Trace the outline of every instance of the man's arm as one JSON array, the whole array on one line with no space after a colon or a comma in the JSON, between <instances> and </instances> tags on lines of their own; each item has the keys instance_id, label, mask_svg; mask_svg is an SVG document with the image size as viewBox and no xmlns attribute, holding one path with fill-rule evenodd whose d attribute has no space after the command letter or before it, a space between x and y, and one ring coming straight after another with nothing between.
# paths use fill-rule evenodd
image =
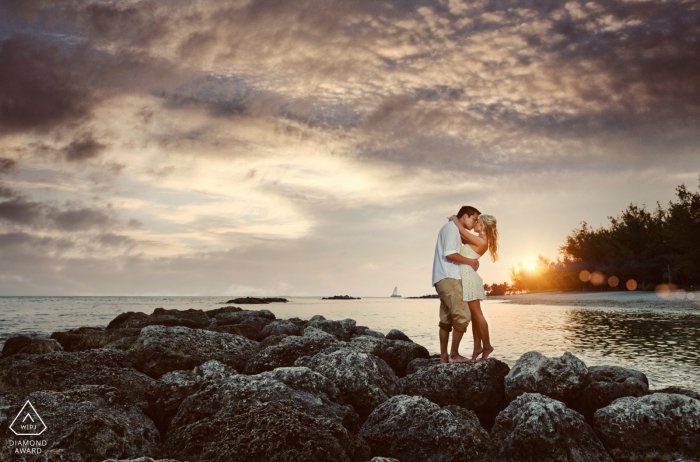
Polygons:
<instances>
[{"instance_id":1,"label":"man's arm","mask_svg":"<svg viewBox=\"0 0 700 462\"><path fill-rule=\"evenodd\" d=\"M446 259L454 263L460 264L467 265L471 266L476 272L479 267L479 261L475 259L468 258L458 253L456 253L445 256Z\"/></svg>"}]
</instances>

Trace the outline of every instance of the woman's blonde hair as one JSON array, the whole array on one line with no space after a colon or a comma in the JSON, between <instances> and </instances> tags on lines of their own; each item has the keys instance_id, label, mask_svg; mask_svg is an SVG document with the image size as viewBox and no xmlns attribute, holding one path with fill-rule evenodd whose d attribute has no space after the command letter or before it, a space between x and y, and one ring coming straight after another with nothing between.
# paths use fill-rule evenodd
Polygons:
<instances>
[{"instance_id":1,"label":"woman's blonde hair","mask_svg":"<svg viewBox=\"0 0 700 462\"><path fill-rule=\"evenodd\" d=\"M486 214L481 214L478 219L483 227L483 231L486 236L488 243L488 252L489 250L493 262L497 261L499 257L497 253L498 249L498 236L497 221L494 216Z\"/></svg>"}]
</instances>

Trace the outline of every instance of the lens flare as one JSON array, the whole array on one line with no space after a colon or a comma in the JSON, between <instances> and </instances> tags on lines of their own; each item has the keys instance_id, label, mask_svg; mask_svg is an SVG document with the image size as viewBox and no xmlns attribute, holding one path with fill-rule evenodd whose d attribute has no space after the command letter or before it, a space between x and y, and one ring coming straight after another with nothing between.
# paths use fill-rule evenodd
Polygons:
<instances>
[{"instance_id":1,"label":"lens flare","mask_svg":"<svg viewBox=\"0 0 700 462\"><path fill-rule=\"evenodd\" d=\"M682 289L680 289L675 292L675 294L676 298L680 300L681 299L685 299L686 297L686 291Z\"/></svg>"},{"instance_id":2,"label":"lens flare","mask_svg":"<svg viewBox=\"0 0 700 462\"><path fill-rule=\"evenodd\" d=\"M599 286L603 284L605 280L605 276L600 272L596 271L591 274L590 280L591 284L596 285L594 286Z\"/></svg>"},{"instance_id":3,"label":"lens flare","mask_svg":"<svg viewBox=\"0 0 700 462\"><path fill-rule=\"evenodd\" d=\"M638 285L636 280L632 279L631 279L626 282L626 288L631 291L633 291L637 289Z\"/></svg>"},{"instance_id":4,"label":"lens flare","mask_svg":"<svg viewBox=\"0 0 700 462\"><path fill-rule=\"evenodd\" d=\"M694 300L695 298L695 294L692 292L688 292L687 295L687 299L690 300Z\"/></svg>"},{"instance_id":5,"label":"lens flare","mask_svg":"<svg viewBox=\"0 0 700 462\"><path fill-rule=\"evenodd\" d=\"M584 270L580 272L579 277L582 282L588 282L591 278L591 274L589 271L585 270Z\"/></svg>"},{"instance_id":6,"label":"lens flare","mask_svg":"<svg viewBox=\"0 0 700 462\"><path fill-rule=\"evenodd\" d=\"M608 285L611 287L617 287L619 284L619 278L615 276L610 276L612 277L608 278Z\"/></svg>"}]
</instances>

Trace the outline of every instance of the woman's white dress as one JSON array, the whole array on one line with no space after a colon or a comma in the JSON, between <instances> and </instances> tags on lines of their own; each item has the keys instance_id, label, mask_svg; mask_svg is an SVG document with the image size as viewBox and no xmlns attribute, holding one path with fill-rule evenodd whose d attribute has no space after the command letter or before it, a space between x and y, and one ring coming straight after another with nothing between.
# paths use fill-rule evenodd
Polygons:
<instances>
[{"instance_id":1,"label":"woman's white dress","mask_svg":"<svg viewBox=\"0 0 700 462\"><path fill-rule=\"evenodd\" d=\"M483 300L486 298L483 281L479 274L469 265L460 265L460 273L462 281L463 291L463 301ZM475 251L468 244L464 244L461 249L460 254L465 257L473 259L478 259L482 256Z\"/></svg>"}]
</instances>

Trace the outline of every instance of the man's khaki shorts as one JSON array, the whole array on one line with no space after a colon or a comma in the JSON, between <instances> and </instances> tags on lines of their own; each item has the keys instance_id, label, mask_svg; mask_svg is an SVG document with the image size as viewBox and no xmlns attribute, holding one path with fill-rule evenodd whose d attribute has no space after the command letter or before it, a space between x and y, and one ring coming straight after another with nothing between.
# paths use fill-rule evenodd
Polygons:
<instances>
[{"instance_id":1,"label":"man's khaki shorts","mask_svg":"<svg viewBox=\"0 0 700 462\"><path fill-rule=\"evenodd\" d=\"M441 301L439 316L440 320L439 327L449 332L454 328L456 331L465 332L471 319L471 315L467 302L463 300L463 289L461 279L445 278L434 284Z\"/></svg>"}]
</instances>

